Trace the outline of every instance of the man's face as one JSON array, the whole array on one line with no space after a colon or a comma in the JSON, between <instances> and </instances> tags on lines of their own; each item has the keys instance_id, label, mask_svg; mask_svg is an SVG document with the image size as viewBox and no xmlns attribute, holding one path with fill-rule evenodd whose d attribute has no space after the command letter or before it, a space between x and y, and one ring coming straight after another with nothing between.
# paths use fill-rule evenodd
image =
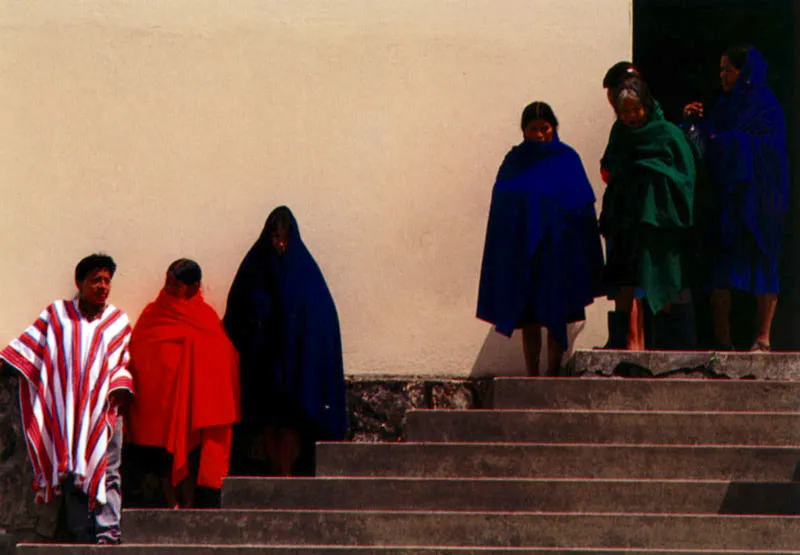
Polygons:
<instances>
[{"instance_id":1,"label":"man's face","mask_svg":"<svg viewBox=\"0 0 800 555\"><path fill-rule=\"evenodd\" d=\"M111 275L109 270L104 268L101 268L90 271L82 281L76 282L79 292L80 298L91 305L104 306L110 292L111 284Z\"/></svg>"}]
</instances>

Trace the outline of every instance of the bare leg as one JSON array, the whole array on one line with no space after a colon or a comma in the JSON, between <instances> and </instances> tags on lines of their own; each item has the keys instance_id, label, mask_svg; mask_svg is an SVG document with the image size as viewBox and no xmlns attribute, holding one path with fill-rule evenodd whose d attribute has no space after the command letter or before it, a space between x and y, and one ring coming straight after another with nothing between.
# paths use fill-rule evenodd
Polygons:
<instances>
[{"instance_id":1,"label":"bare leg","mask_svg":"<svg viewBox=\"0 0 800 555\"><path fill-rule=\"evenodd\" d=\"M615 300L615 311L628 312L632 310L635 288L630 286L624 286L619 288Z\"/></svg>"},{"instance_id":2,"label":"bare leg","mask_svg":"<svg viewBox=\"0 0 800 555\"><path fill-rule=\"evenodd\" d=\"M537 323L525 325L522 329L523 341L523 348L527 372L528 376L539 376L539 362L541 347L541 325Z\"/></svg>"},{"instance_id":3,"label":"bare leg","mask_svg":"<svg viewBox=\"0 0 800 555\"><path fill-rule=\"evenodd\" d=\"M753 350L768 350L763 347L770 347L770 334L772 321L775 313L778 298L776 294L761 294L757 296L757 334Z\"/></svg>"},{"instance_id":4,"label":"bare leg","mask_svg":"<svg viewBox=\"0 0 800 555\"><path fill-rule=\"evenodd\" d=\"M634 351L643 351L645 348L644 323L644 307L641 299L633 299L631 305L631 315L630 324L628 332L627 345L627 350Z\"/></svg>"},{"instance_id":5,"label":"bare leg","mask_svg":"<svg viewBox=\"0 0 800 555\"><path fill-rule=\"evenodd\" d=\"M280 457L280 445L279 430L272 427L267 427L264 431L264 441L265 451L270 463L270 468L273 475L281 475L280 468L281 468Z\"/></svg>"},{"instance_id":6,"label":"bare leg","mask_svg":"<svg viewBox=\"0 0 800 555\"><path fill-rule=\"evenodd\" d=\"M299 433L294 429L284 428L279 431L279 467L278 471L280 476L288 476L292 475L295 464L300 452L300 438Z\"/></svg>"},{"instance_id":7,"label":"bare leg","mask_svg":"<svg viewBox=\"0 0 800 555\"><path fill-rule=\"evenodd\" d=\"M191 509L194 505L194 500L195 482L192 471L178 486L181 492L182 508Z\"/></svg>"},{"instance_id":8,"label":"bare leg","mask_svg":"<svg viewBox=\"0 0 800 555\"><path fill-rule=\"evenodd\" d=\"M165 476L161 476L160 478L163 494L168 508L173 509L180 509L180 504L177 497L176 490L172 485L171 480L171 471Z\"/></svg>"},{"instance_id":9,"label":"bare leg","mask_svg":"<svg viewBox=\"0 0 800 555\"><path fill-rule=\"evenodd\" d=\"M731 336L730 318L731 304L731 294L730 290L724 289L714 289L711 295L711 301L713 316L715 341L720 345L729 347L732 343Z\"/></svg>"},{"instance_id":10,"label":"bare leg","mask_svg":"<svg viewBox=\"0 0 800 555\"><path fill-rule=\"evenodd\" d=\"M547 347L547 371L546 375L553 377L558 376L561 365L562 358L564 353L564 349L558 342L554 340L551 333L547 330L547 336L548 340Z\"/></svg>"}]
</instances>

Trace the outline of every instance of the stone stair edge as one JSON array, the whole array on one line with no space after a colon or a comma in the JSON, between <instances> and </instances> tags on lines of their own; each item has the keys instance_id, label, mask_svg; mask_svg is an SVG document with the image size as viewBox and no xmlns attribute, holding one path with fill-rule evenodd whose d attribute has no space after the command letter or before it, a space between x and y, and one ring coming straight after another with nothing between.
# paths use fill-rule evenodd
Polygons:
<instances>
[{"instance_id":1,"label":"stone stair edge","mask_svg":"<svg viewBox=\"0 0 800 555\"><path fill-rule=\"evenodd\" d=\"M621 443L541 442L481 441L477 442L461 441L446 442L440 441L406 441L389 443L381 442L363 442L326 441L317 443L317 447L327 447L361 449L367 448L376 449L395 449L427 447L433 449L444 449L448 447L466 447L478 449L482 447L555 447L562 448L575 447L599 449L624 448L659 449L676 449L697 450L701 449L750 450L754 451L767 449L771 450L796 451L800 455L800 446L788 445L756 444L674 444L632 443Z\"/></svg>"},{"instance_id":2,"label":"stone stair edge","mask_svg":"<svg viewBox=\"0 0 800 555\"><path fill-rule=\"evenodd\" d=\"M463 409L438 409L412 408L407 411L406 415L415 414L442 414L447 416L496 414L501 413L505 415L516 413L525 414L538 413L563 414L642 414L650 416L655 415L723 415L727 417L732 416L800 416L800 411L738 410L664 410L660 409L652 410L591 409L519 408L485 408ZM797 406L800 407L800 399Z\"/></svg>"},{"instance_id":3,"label":"stone stair edge","mask_svg":"<svg viewBox=\"0 0 800 555\"><path fill-rule=\"evenodd\" d=\"M380 546L305 545L301 544L283 544L270 546L255 544L202 544L128 543L110 547L91 545L27 543L20 543L16 546L24 551L52 550L63 551L70 553L94 553L108 549L115 551L133 551L143 549L154 549L179 552L190 550L214 550L270 552L290 549L294 552L314 552L322 550L333 553L340 552L386 552L413 553L437 555L452 553L526 553L530 552L543 553L590 553L623 554L684 555L694 554L701 555L799 555L800 551L774 550L683 549L638 548L568 547L506 547L462 546L406 546L402 545Z\"/></svg>"},{"instance_id":4,"label":"stone stair edge","mask_svg":"<svg viewBox=\"0 0 800 555\"><path fill-rule=\"evenodd\" d=\"M653 513L631 512L599 512L529 511L512 510L498 511L469 510L465 511L443 510L410 510L404 509L394 510L354 509L272 509L266 508L240 509L236 508L226 509L182 509L178 511L166 508L132 508L123 510L123 514L162 514L191 516L196 515L220 515L243 516L250 514L272 514L283 513L293 515L341 514L376 515L408 515L469 516L500 516L513 515L517 517L539 516L556 517L593 517L635 519L654 519L721 520L755 521L762 520L781 520L796 521L800 525L800 515L772 515L697 513Z\"/></svg>"},{"instance_id":5,"label":"stone stair edge","mask_svg":"<svg viewBox=\"0 0 800 555\"><path fill-rule=\"evenodd\" d=\"M223 479L223 490L226 483L238 483L266 482L285 483L331 481L360 481L364 482L375 481L421 482L430 481L463 482L502 482L545 483L551 482L566 483L580 483L584 482L601 483L659 483L682 484L754 484L758 485L785 484L800 483L789 481L768 481L716 479L704 479L700 480L677 478L597 478L589 477L581 478L571 477L567 478L557 477L476 477L430 476L325 476L303 477L299 476L289 477L265 476L230 476Z\"/></svg>"}]
</instances>

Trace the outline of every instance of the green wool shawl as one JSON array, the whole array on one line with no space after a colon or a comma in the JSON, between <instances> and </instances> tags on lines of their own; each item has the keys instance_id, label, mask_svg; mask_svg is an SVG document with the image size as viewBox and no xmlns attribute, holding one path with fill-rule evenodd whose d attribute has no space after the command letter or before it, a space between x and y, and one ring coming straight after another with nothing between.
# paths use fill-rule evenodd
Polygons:
<instances>
[{"instance_id":1,"label":"green wool shawl","mask_svg":"<svg viewBox=\"0 0 800 555\"><path fill-rule=\"evenodd\" d=\"M603 198L603 206L600 221L601 229L606 236L631 233L637 234L639 268L636 282L643 289L648 303L654 313L658 312L688 285L688 272L686 266L686 232L693 224L694 187L696 176L695 155L683 132L676 126L666 121L659 107L654 112L647 124L638 130L630 129L618 122L612 131L603 161L611 176Z\"/></svg>"}]
</instances>

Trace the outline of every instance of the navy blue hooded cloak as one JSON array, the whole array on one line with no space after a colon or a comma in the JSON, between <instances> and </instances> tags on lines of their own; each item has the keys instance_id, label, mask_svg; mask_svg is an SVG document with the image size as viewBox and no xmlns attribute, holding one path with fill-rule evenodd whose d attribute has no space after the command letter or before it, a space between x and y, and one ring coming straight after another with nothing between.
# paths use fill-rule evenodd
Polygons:
<instances>
[{"instance_id":1,"label":"navy blue hooded cloak","mask_svg":"<svg viewBox=\"0 0 800 555\"><path fill-rule=\"evenodd\" d=\"M341 440L345 437L347 422L341 339L338 317L334 302L321 271L301 239L297 222L287 207L278 207L268 219L281 210L291 223L286 251L280 256L272 245L271 232L267 225L242 262L231 287L223 322L230 337L240 354L244 422L281 427L312 428L317 439Z\"/></svg>"},{"instance_id":2,"label":"navy blue hooded cloak","mask_svg":"<svg viewBox=\"0 0 800 555\"><path fill-rule=\"evenodd\" d=\"M715 242L717 246L713 267L712 286L716 288L734 288L758 294L779 292L778 266L782 229L788 202L789 176L785 121L782 108L766 83L767 63L755 48L751 47L733 89L719 100L712 112L707 128L710 135L708 142L708 165L718 204Z\"/></svg>"},{"instance_id":3,"label":"navy blue hooded cloak","mask_svg":"<svg viewBox=\"0 0 800 555\"><path fill-rule=\"evenodd\" d=\"M601 292L602 253L594 204L595 197L578 154L556 137L551 143L525 141L511 149L501 165L493 191L484 251L476 316L495 325L497 332L510 336L515 329L526 323L538 322L545 326L560 345L567 346L566 323L582 318L583 311Z\"/></svg>"}]
</instances>

